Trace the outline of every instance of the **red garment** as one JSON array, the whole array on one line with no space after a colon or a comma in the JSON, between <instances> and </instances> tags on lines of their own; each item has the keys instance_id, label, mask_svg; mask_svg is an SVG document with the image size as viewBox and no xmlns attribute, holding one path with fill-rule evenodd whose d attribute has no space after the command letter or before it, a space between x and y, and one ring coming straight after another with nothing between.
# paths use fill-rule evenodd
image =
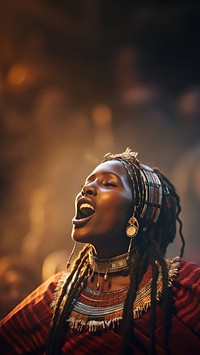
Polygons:
<instances>
[{"instance_id":1,"label":"red garment","mask_svg":"<svg viewBox=\"0 0 200 355\"><path fill-rule=\"evenodd\" d=\"M6 317L1 321L0 338L0 354L6 355L21 354L44 354L49 331L52 312L50 305L53 299L57 282L61 276L61 272L51 278L43 284L29 296ZM200 267L190 262L181 261L178 277L173 281L173 292L175 309L172 320L172 325L169 342L170 354L175 355L187 355L200 354ZM91 333L87 331L68 331L63 348L63 354L82 355L103 355L115 354L119 351L121 340L121 336L115 331L110 329L97 333ZM134 343L132 347L134 353L139 355L148 353L149 342L150 318L150 312L148 311L140 318L134 321ZM163 331L163 316L160 305L157 305L157 318L155 332L156 354L160 355L164 354L162 343Z\"/></svg>"}]
</instances>

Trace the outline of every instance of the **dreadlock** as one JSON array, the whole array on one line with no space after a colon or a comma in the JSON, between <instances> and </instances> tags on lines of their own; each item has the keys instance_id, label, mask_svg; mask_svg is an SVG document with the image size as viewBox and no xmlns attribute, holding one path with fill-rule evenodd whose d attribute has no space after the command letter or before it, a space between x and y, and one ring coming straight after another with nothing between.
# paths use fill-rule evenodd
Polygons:
<instances>
[{"instance_id":1,"label":"dreadlock","mask_svg":"<svg viewBox=\"0 0 200 355\"><path fill-rule=\"evenodd\" d=\"M84 283L88 272L88 252L91 248L91 245L86 245L80 252L72 267L71 272L66 282L63 287L59 298L57 302L52 321L52 327L50 332L48 345L46 355L52 355L56 354L58 355L61 353L62 345L63 340L64 342L64 334L66 327L66 320L70 312L71 303L78 291L82 283ZM62 304L67 292L68 296L65 303Z\"/></svg>"},{"instance_id":2,"label":"dreadlock","mask_svg":"<svg viewBox=\"0 0 200 355\"><path fill-rule=\"evenodd\" d=\"M122 341L120 353L122 355L130 353L129 344L133 341L134 323L133 308L136 298L139 285L148 267L152 267L151 297L150 333L150 343L149 354L155 354L154 344L156 317L156 304L157 284L159 273L158 267L161 267L163 289L162 294L162 306L164 317L164 329L163 340L165 352L168 355L168 337L170 329L171 309L171 296L168 284L168 268L164 257L168 246L174 240L176 233L176 224L179 223L179 233L182 244L180 254L181 258L183 255L185 243L182 231L182 222L179 216L181 211L180 199L172 183L157 169L151 171L160 183L159 192L162 196L162 202L159 208L158 219L156 216L153 224L141 216L142 204L144 204L145 184L142 177L140 164L136 157L137 155L128 149L123 154L107 154L102 161L113 160L117 160L121 161L127 171L132 186L134 205L134 212L139 222L140 229L135 241L137 248L137 252L133 261L130 265L129 271L130 275L130 284L124 304L122 327ZM75 261L69 277L63 287L55 309L46 355L61 354L64 337L66 330L66 321L70 314L73 300L82 289L86 283L89 275L89 252L93 246L86 244Z\"/></svg>"},{"instance_id":3,"label":"dreadlock","mask_svg":"<svg viewBox=\"0 0 200 355\"><path fill-rule=\"evenodd\" d=\"M171 199L171 203L173 204L172 209L170 207L167 203L167 199L169 201L168 197L164 195L163 204L163 213L161 212L163 214L162 221L160 221L160 225L162 225L162 233L166 234L164 239L163 239L161 234L159 240L159 244L164 254L169 243L173 242L176 232L176 221L178 221L179 225L179 233L181 240L182 244L180 252L180 257L183 257L185 245L185 242L182 231L183 225L181 220L179 216L181 212L180 198L176 191L174 185L170 182L168 178L161 173L158 169L154 169L154 170L160 178L163 184L163 186L167 186L169 190L169 195ZM168 229L170 229L170 233L169 234L167 238ZM167 227L169 228L164 228Z\"/></svg>"}]
</instances>

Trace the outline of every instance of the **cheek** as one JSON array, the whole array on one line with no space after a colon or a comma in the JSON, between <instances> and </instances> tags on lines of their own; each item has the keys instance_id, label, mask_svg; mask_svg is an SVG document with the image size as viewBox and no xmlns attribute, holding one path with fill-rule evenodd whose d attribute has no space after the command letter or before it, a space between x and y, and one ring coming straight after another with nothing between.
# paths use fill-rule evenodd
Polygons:
<instances>
[{"instance_id":1,"label":"cheek","mask_svg":"<svg viewBox=\"0 0 200 355\"><path fill-rule=\"evenodd\" d=\"M104 195L98 207L101 214L98 215L99 219L101 217L103 224L103 221L107 223L112 223L112 222L116 224L120 223L126 224L132 213L133 209L133 205L132 198L131 198L123 193L117 195L109 196Z\"/></svg>"},{"instance_id":2,"label":"cheek","mask_svg":"<svg viewBox=\"0 0 200 355\"><path fill-rule=\"evenodd\" d=\"M109 195L111 194L106 194L102 196L101 201L99 205L99 207L103 208L108 211L112 212L117 213L121 212L122 208L127 214L128 211L133 210L133 204L132 197L131 197L126 193L118 193L117 195L115 194Z\"/></svg>"}]
</instances>

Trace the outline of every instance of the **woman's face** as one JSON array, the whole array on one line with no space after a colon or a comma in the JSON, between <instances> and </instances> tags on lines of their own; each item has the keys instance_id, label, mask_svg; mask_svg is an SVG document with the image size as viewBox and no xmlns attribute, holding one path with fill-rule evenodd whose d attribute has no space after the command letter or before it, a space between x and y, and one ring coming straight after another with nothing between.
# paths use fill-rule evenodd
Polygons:
<instances>
[{"instance_id":1,"label":"woman's face","mask_svg":"<svg viewBox=\"0 0 200 355\"><path fill-rule=\"evenodd\" d=\"M110 254L126 252L129 239L126 235L126 227L128 220L132 214L133 210L133 199L127 172L123 165L118 161L107 161L97 166L93 172L87 178L82 191L77 195L75 203L75 216L72 221L73 225L72 234L72 238L76 241L84 243L89 243L95 246L98 254Z\"/></svg>"}]
</instances>

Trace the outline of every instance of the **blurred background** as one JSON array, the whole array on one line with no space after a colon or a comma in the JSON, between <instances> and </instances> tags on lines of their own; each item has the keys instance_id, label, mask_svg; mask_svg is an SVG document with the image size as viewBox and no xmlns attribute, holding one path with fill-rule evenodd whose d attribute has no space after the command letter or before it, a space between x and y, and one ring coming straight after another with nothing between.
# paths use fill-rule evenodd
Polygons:
<instances>
[{"instance_id":1,"label":"blurred background","mask_svg":"<svg viewBox=\"0 0 200 355\"><path fill-rule=\"evenodd\" d=\"M105 0L0 0L0 90L1 162L0 185L1 194L0 235L1 278L5 277L0 290L2 306L5 293L8 304L8 294L12 288L13 304L23 297L21 289L31 289L58 270L64 268L73 244L71 240L71 220L74 214L74 199L85 178L108 151L117 152L124 150L127 146L138 152L140 161L160 168L174 183L181 197L183 208L181 217L184 222L184 233L186 241L185 259L200 263L199 215L200 203L200 3L196 1L127 1ZM175 256L180 252L179 236L169 249L168 256ZM20 277L24 276L23 287L19 286L19 276L13 275L13 271L19 270ZM27 286L27 275L21 275L27 267L32 284Z\"/></svg>"}]
</instances>

